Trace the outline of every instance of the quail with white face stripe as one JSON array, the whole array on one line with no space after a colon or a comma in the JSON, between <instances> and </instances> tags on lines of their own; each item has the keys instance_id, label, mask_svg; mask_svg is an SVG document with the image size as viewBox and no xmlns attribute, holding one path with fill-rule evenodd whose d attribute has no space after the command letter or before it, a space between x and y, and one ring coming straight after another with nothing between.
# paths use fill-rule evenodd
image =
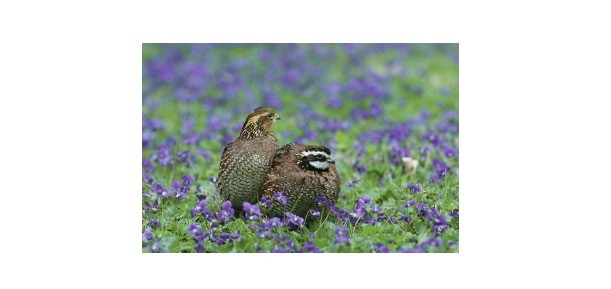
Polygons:
<instances>
[{"instance_id":1,"label":"quail with white face stripe","mask_svg":"<svg viewBox=\"0 0 611 289\"><path fill-rule=\"evenodd\" d=\"M292 143L284 146L277 151L274 157L272 167L263 188L263 195L269 198L273 198L274 194L280 192L289 199L286 205L274 199L271 207L263 210L270 216L283 216L285 212L290 212L299 216L307 218L310 208L320 212L323 208L319 207L316 199L322 195L334 205L339 197L340 187L340 178L335 167L335 161L328 147L322 146L296 144Z\"/></svg>"}]
</instances>

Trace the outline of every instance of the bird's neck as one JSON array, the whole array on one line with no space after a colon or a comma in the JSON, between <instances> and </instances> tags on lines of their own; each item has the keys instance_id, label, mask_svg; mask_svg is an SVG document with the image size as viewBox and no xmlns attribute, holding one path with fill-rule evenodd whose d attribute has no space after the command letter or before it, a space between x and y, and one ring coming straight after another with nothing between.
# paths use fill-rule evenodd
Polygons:
<instances>
[{"instance_id":1,"label":"bird's neck","mask_svg":"<svg viewBox=\"0 0 611 289\"><path fill-rule=\"evenodd\" d=\"M264 129L257 124L250 124L248 125L243 127L243 128L238 139L251 139L263 136L269 133L268 132L268 131Z\"/></svg>"}]
</instances>

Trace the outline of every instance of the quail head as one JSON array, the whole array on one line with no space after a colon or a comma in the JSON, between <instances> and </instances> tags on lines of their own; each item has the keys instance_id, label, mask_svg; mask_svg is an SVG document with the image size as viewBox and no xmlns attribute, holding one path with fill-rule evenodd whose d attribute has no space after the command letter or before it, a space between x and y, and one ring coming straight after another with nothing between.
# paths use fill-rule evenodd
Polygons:
<instances>
[{"instance_id":1,"label":"quail head","mask_svg":"<svg viewBox=\"0 0 611 289\"><path fill-rule=\"evenodd\" d=\"M279 147L276 138L269 130L273 123L281 118L271 108L265 107L258 107L247 116L239 136L236 140L230 143L224 148L221 159L217 184L221 196L225 199L231 201L233 209L240 212L244 202L254 203L258 202L261 196L262 188L272 164L272 160L276 151Z\"/></svg>"},{"instance_id":2,"label":"quail head","mask_svg":"<svg viewBox=\"0 0 611 289\"><path fill-rule=\"evenodd\" d=\"M272 167L263 188L264 196L272 199L272 204L264 210L269 216L281 216L287 211L307 219L310 208L320 212L323 208L318 205L317 197L324 196L333 206L337 201L340 190L340 178L335 167L335 162L329 149L325 146L305 145L292 143L284 146L277 151L274 157ZM288 198L286 204L273 198L279 191Z\"/></svg>"}]
</instances>

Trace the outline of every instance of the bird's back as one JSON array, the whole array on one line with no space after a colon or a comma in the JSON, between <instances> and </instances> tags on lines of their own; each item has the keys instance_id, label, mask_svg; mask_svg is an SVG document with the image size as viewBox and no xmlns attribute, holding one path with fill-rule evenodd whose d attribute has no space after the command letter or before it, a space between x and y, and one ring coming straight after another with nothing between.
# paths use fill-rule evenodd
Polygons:
<instances>
[{"instance_id":1,"label":"bird's back","mask_svg":"<svg viewBox=\"0 0 611 289\"><path fill-rule=\"evenodd\" d=\"M266 176L272 165L272 161L275 153L278 148L277 140L271 133L263 136L251 139L239 139L228 144L225 148L222 155L218 179L218 187L221 195L225 200L230 200L234 209L241 210L243 202L255 203L259 201Z\"/></svg>"}]
</instances>

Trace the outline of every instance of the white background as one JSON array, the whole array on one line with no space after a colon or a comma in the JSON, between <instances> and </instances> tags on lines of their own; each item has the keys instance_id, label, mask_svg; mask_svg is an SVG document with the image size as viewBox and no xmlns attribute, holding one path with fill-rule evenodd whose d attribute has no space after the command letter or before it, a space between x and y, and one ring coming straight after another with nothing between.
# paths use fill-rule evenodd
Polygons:
<instances>
[{"instance_id":1,"label":"white background","mask_svg":"<svg viewBox=\"0 0 611 289\"><path fill-rule=\"evenodd\" d=\"M26 1L0 4L0 116L1 140L0 259L2 288L211 288L281 288L305 286L309 288L555 288L609 288L609 241L610 117L610 79L609 10L593 1L536 3L524 0L501 4L472 1L420 1L416 3L381 1L301 1L258 1L211 3L200 1L106 1L92 5L81 1ZM145 42L460 42L460 254L141 254L141 43Z\"/></svg>"}]
</instances>

